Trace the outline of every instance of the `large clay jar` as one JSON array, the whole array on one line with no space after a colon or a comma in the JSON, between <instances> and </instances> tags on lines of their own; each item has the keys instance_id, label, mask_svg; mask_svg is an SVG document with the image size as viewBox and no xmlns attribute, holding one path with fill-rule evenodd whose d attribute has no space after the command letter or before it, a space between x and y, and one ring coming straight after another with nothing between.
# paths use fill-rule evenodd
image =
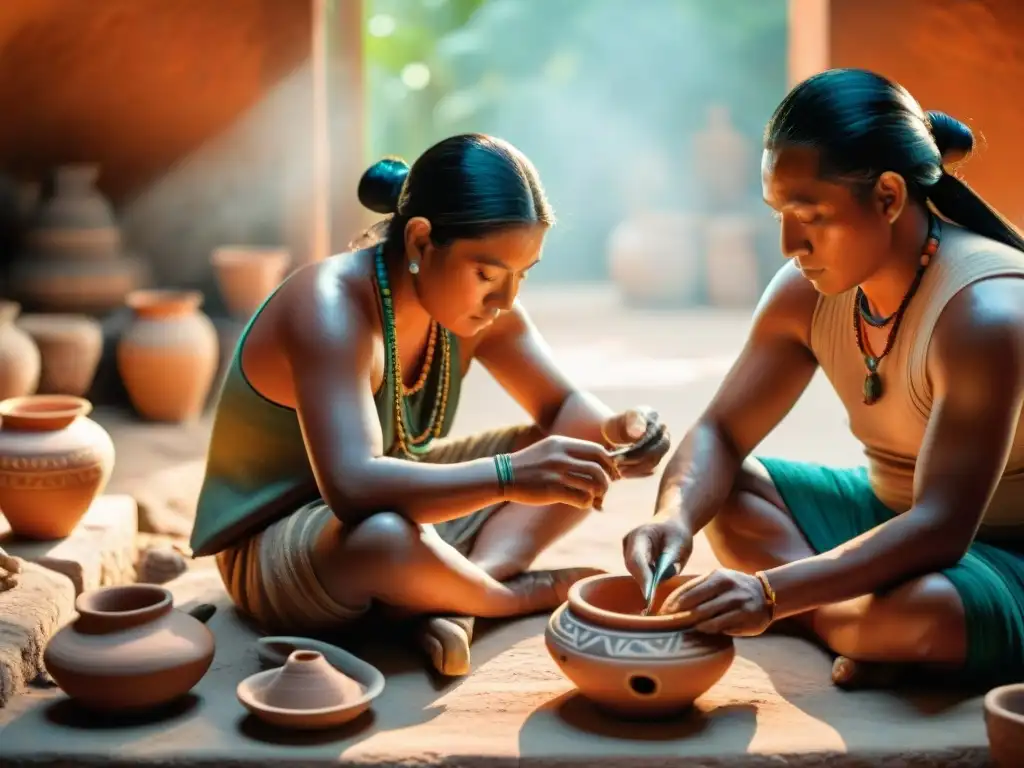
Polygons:
<instances>
[{"instance_id":1,"label":"large clay jar","mask_svg":"<svg viewBox=\"0 0 1024 768\"><path fill-rule=\"evenodd\" d=\"M992 761L995 768L1021 768L1024 764L1024 683L1000 686L988 692L984 700L986 729L989 742Z\"/></svg>"},{"instance_id":2,"label":"large clay jar","mask_svg":"<svg viewBox=\"0 0 1024 768\"><path fill-rule=\"evenodd\" d=\"M667 717L686 710L724 675L734 659L735 650L732 638L724 635L709 636L687 629L687 614L640 616L644 603L643 596L635 581L629 575L597 575L577 582L569 591L567 601L552 614L545 635L548 650L564 674L578 687L581 694L603 710L620 717L639 718ZM684 575L665 581L659 587L655 602L656 607L673 590L693 576Z\"/></svg>"},{"instance_id":3,"label":"large clay jar","mask_svg":"<svg viewBox=\"0 0 1024 768\"><path fill-rule=\"evenodd\" d=\"M57 395L32 395L0 401L0 510L7 519L14 533L25 537L44 540L58 539L69 535L107 484L114 466L115 450L109 434L98 424L87 417L93 407L89 401L76 397Z\"/></svg>"},{"instance_id":4,"label":"large clay jar","mask_svg":"<svg viewBox=\"0 0 1024 768\"><path fill-rule=\"evenodd\" d=\"M119 341L117 348L117 366L133 406L142 417L155 421L180 422L197 416L204 406L213 382L218 360L218 338L213 322L199 310L203 299L201 292L192 291L140 290L130 293L126 303L135 311L135 318Z\"/></svg>"},{"instance_id":5,"label":"large clay jar","mask_svg":"<svg viewBox=\"0 0 1024 768\"><path fill-rule=\"evenodd\" d=\"M42 361L42 369L37 393L42 394L64 394L82 396L88 391L93 381L102 354L103 338L101 324L95 319L84 315L62 314L29 314L21 317L17 325L31 337L39 349Z\"/></svg>"},{"instance_id":6,"label":"large clay jar","mask_svg":"<svg viewBox=\"0 0 1024 768\"><path fill-rule=\"evenodd\" d=\"M724 214L711 217L707 221L705 242L707 265L708 297L712 305L723 307L751 307L757 303L761 290L759 262L756 246L756 224L754 218L743 214Z\"/></svg>"},{"instance_id":7,"label":"large clay jar","mask_svg":"<svg viewBox=\"0 0 1024 768\"><path fill-rule=\"evenodd\" d=\"M22 309L18 303L9 301L0 301L0 399L22 396L36 392L40 377L41 367L41 356L36 344L28 335L13 323Z\"/></svg>"},{"instance_id":8,"label":"large clay jar","mask_svg":"<svg viewBox=\"0 0 1024 768\"><path fill-rule=\"evenodd\" d=\"M84 593L76 599L77 619L56 633L46 647L43 661L48 672L67 695L88 709L103 712L135 712L168 704L186 695L204 676L211 665L215 648L214 637L208 628L196 618L174 608L172 594L164 587L137 584L102 588Z\"/></svg>"},{"instance_id":9,"label":"large clay jar","mask_svg":"<svg viewBox=\"0 0 1024 768\"><path fill-rule=\"evenodd\" d=\"M214 250L211 257L219 290L229 311L238 319L248 319L283 278L290 259L289 251L281 248L248 246L224 246Z\"/></svg>"},{"instance_id":10,"label":"large clay jar","mask_svg":"<svg viewBox=\"0 0 1024 768\"><path fill-rule=\"evenodd\" d=\"M704 232L704 221L701 217L675 212L650 211L633 215L616 225L609 238L609 273L627 304L635 306L682 306L697 304L702 294L701 242Z\"/></svg>"}]
</instances>

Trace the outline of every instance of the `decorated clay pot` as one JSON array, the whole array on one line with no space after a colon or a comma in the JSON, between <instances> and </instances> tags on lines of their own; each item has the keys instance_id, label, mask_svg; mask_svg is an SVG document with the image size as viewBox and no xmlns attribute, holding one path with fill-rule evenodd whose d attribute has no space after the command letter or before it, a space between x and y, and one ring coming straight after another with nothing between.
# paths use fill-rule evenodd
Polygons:
<instances>
[{"instance_id":1,"label":"decorated clay pot","mask_svg":"<svg viewBox=\"0 0 1024 768\"><path fill-rule=\"evenodd\" d=\"M82 396L87 392L93 381L102 353L103 340L101 324L95 319L84 315L58 314L31 314L20 317L17 326L32 338L39 349L42 361L42 370L37 393L42 394L64 394Z\"/></svg>"},{"instance_id":2,"label":"decorated clay pot","mask_svg":"<svg viewBox=\"0 0 1024 768\"><path fill-rule=\"evenodd\" d=\"M214 266L218 287L228 309L232 314L241 319L248 319L283 278L290 259L288 251L282 248L247 246L224 246L214 250L210 260Z\"/></svg>"},{"instance_id":3,"label":"decorated clay pot","mask_svg":"<svg viewBox=\"0 0 1024 768\"><path fill-rule=\"evenodd\" d=\"M62 538L70 534L107 483L114 465L115 449L109 434L98 424L87 417L92 408L91 402L81 398L61 395L31 395L0 402L0 509L15 533L25 537L46 540Z\"/></svg>"},{"instance_id":4,"label":"decorated clay pot","mask_svg":"<svg viewBox=\"0 0 1024 768\"><path fill-rule=\"evenodd\" d=\"M0 399L23 396L36 392L40 377L41 367L40 351L33 339L13 323L22 309L18 303L9 301L0 301Z\"/></svg>"},{"instance_id":5,"label":"decorated clay pot","mask_svg":"<svg viewBox=\"0 0 1024 768\"><path fill-rule=\"evenodd\" d=\"M133 406L145 418L156 421L179 422L195 417L201 412L213 383L218 360L218 338L213 322L199 310L203 300L202 294L196 291L142 290L130 293L126 303L135 311L135 318L119 341L117 348L117 366Z\"/></svg>"},{"instance_id":6,"label":"decorated clay pot","mask_svg":"<svg viewBox=\"0 0 1024 768\"><path fill-rule=\"evenodd\" d=\"M48 672L67 695L88 709L104 712L133 712L168 704L185 695L201 680L211 665L215 649L214 636L201 621L173 608L173 595L164 587L137 584L102 588L81 594L76 600L77 619L56 633L46 647L43 661Z\"/></svg>"},{"instance_id":7,"label":"decorated clay pot","mask_svg":"<svg viewBox=\"0 0 1024 768\"><path fill-rule=\"evenodd\" d=\"M994 768L1019 768L1024 765L1024 683L1000 686L988 692L984 700L986 729Z\"/></svg>"},{"instance_id":8,"label":"decorated clay pot","mask_svg":"<svg viewBox=\"0 0 1024 768\"><path fill-rule=\"evenodd\" d=\"M686 710L721 678L731 665L735 652L733 638L723 635L705 635L689 630L687 614L676 614L641 616L644 600L640 589L630 575L602 575L582 579L570 589L567 601L552 614L545 635L547 648L562 671L578 688L581 694L601 709L617 716L632 718L648 718L669 716ZM659 605L670 592L694 576L682 575L661 583L657 591L655 606Z\"/></svg>"},{"instance_id":9,"label":"decorated clay pot","mask_svg":"<svg viewBox=\"0 0 1024 768\"><path fill-rule=\"evenodd\" d=\"M705 221L702 217L672 212L651 211L630 216L615 227L609 238L609 269L611 277L627 304L637 306L692 305L700 299L703 269L701 255Z\"/></svg>"}]
</instances>

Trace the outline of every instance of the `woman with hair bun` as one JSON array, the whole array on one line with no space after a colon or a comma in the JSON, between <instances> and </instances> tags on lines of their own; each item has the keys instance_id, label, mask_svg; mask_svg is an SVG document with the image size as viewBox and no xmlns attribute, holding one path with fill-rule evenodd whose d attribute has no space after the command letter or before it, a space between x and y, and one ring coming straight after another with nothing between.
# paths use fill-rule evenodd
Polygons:
<instances>
[{"instance_id":1,"label":"woman with hair bun","mask_svg":"<svg viewBox=\"0 0 1024 768\"><path fill-rule=\"evenodd\" d=\"M503 140L475 134L450 137L427 150L411 167L396 159L381 160L364 173L357 192L363 205L388 217L378 228L377 242L296 270L268 297L241 335L219 399L191 544L196 555L215 555L225 586L237 608L267 630L293 635L344 629L378 603L389 616L416 619L420 642L441 674L467 673L474 617L509 617L550 610L565 600L568 587L595 569L527 570L540 552L601 504L612 480L652 474L669 447L669 435L649 408L615 414L568 380L516 298L521 283L538 261L553 215L534 167L522 153ZM448 439L464 376L476 360L532 418L532 424L499 429L466 439ZM646 435L655 435L628 461L614 459L610 449Z\"/></svg>"},{"instance_id":2,"label":"woman with hair bun","mask_svg":"<svg viewBox=\"0 0 1024 768\"><path fill-rule=\"evenodd\" d=\"M723 568L678 589L662 610L691 610L698 630L736 635L760 635L774 620L792 616L837 655L832 680L847 686L892 683L893 673L922 668L984 685L1024 679L1024 430L1020 429L1024 371L1024 236L945 166L970 154L974 141L969 127L941 112L925 112L903 87L873 72L837 68L800 82L785 98L767 124L762 162L763 195L781 221L781 247L786 260L761 300L745 347L718 392L664 469L654 520L626 536L626 562L642 586L651 581L651 561L687 562L695 533L703 528ZM750 455L791 409L820 368L845 407L851 432L863 445L867 465L848 469Z\"/></svg>"}]
</instances>

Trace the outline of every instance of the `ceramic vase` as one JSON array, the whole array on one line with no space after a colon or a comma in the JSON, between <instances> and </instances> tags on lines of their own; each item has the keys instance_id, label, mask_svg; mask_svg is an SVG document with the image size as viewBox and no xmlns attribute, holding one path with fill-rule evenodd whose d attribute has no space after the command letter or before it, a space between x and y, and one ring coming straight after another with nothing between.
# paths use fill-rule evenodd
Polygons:
<instances>
[{"instance_id":1,"label":"ceramic vase","mask_svg":"<svg viewBox=\"0 0 1024 768\"><path fill-rule=\"evenodd\" d=\"M218 360L218 337L213 323L200 309L203 298L201 293L194 291L141 290L130 293L126 302L135 314L134 319L118 342L116 353L118 370L134 407L141 416L154 421L179 422L195 418L202 411L213 382Z\"/></svg>"},{"instance_id":2,"label":"ceramic vase","mask_svg":"<svg viewBox=\"0 0 1024 768\"><path fill-rule=\"evenodd\" d=\"M679 213L652 211L631 216L615 227L609 238L609 269L611 278L627 304L635 306L675 306L696 304L700 297L702 280L702 239L704 231L703 217Z\"/></svg>"},{"instance_id":3,"label":"ceramic vase","mask_svg":"<svg viewBox=\"0 0 1024 768\"><path fill-rule=\"evenodd\" d=\"M164 587L137 584L102 588L81 594L76 600L77 619L55 634L46 647L43 661L48 672L67 695L88 709L100 712L135 712L168 704L186 695L204 676L212 663L215 647L213 634L201 621L173 607L173 595Z\"/></svg>"},{"instance_id":4,"label":"ceramic vase","mask_svg":"<svg viewBox=\"0 0 1024 768\"><path fill-rule=\"evenodd\" d=\"M69 535L107 484L114 465L115 449L109 434L100 425L87 417L92 408L90 401L75 397L58 395L31 395L0 402L0 508L15 533L24 537L45 540L59 539Z\"/></svg>"},{"instance_id":5,"label":"ceramic vase","mask_svg":"<svg viewBox=\"0 0 1024 768\"><path fill-rule=\"evenodd\" d=\"M19 303L8 301L0 301L0 399L4 399L32 394L37 391L41 372L41 357L39 349L31 337L14 324L21 310Z\"/></svg>"},{"instance_id":6,"label":"ceramic vase","mask_svg":"<svg viewBox=\"0 0 1024 768\"><path fill-rule=\"evenodd\" d=\"M564 675L576 685L582 695L608 714L629 719L662 718L685 711L723 676L733 662L735 650L732 638L724 635L704 635L687 629L687 614L640 616L645 603L640 589L631 576L602 574L581 580L570 589L567 601L551 615L545 634L547 648ZM673 590L693 576L684 575L665 581L659 586L655 602L656 607Z\"/></svg>"},{"instance_id":7,"label":"ceramic vase","mask_svg":"<svg viewBox=\"0 0 1024 768\"><path fill-rule=\"evenodd\" d=\"M706 209L713 212L723 212L737 209L748 196L752 180L751 169L756 167L755 146L734 127L728 107L721 104L713 104L708 107L706 124L694 137L693 144L692 167L700 184L701 194Z\"/></svg>"},{"instance_id":8,"label":"ceramic vase","mask_svg":"<svg viewBox=\"0 0 1024 768\"><path fill-rule=\"evenodd\" d=\"M704 240L707 264L706 268L708 291L708 297L712 305L722 307L752 307L758 302L761 289L759 263L756 246L756 226L754 218L743 214L724 214L711 217L707 221Z\"/></svg>"},{"instance_id":9,"label":"ceramic vase","mask_svg":"<svg viewBox=\"0 0 1024 768\"><path fill-rule=\"evenodd\" d=\"M1024 682L998 687L988 692L984 700L986 729L992 761L995 768L1019 768L1024 765Z\"/></svg>"},{"instance_id":10,"label":"ceramic vase","mask_svg":"<svg viewBox=\"0 0 1024 768\"><path fill-rule=\"evenodd\" d=\"M103 344L102 329L99 321L87 316L66 314L31 314L22 316L16 325L30 336L37 346L41 355L42 367L38 390L38 394L61 394L84 396L92 384L101 357Z\"/></svg>"},{"instance_id":11,"label":"ceramic vase","mask_svg":"<svg viewBox=\"0 0 1024 768\"><path fill-rule=\"evenodd\" d=\"M224 246L214 250L211 257L219 290L229 311L238 319L247 320L282 280L290 261L288 250L272 247L240 246Z\"/></svg>"}]
</instances>

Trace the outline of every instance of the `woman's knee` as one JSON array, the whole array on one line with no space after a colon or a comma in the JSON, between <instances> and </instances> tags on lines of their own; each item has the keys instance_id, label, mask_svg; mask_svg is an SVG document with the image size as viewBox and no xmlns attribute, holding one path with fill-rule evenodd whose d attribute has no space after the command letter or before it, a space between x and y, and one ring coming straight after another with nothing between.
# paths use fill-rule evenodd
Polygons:
<instances>
[{"instance_id":1,"label":"woman's knee","mask_svg":"<svg viewBox=\"0 0 1024 768\"><path fill-rule=\"evenodd\" d=\"M966 626L962 601L949 580L937 573L901 585L886 593L868 596L818 609L813 619L816 632L835 653L861 661L926 662L949 664L962 663L966 655Z\"/></svg>"}]
</instances>

